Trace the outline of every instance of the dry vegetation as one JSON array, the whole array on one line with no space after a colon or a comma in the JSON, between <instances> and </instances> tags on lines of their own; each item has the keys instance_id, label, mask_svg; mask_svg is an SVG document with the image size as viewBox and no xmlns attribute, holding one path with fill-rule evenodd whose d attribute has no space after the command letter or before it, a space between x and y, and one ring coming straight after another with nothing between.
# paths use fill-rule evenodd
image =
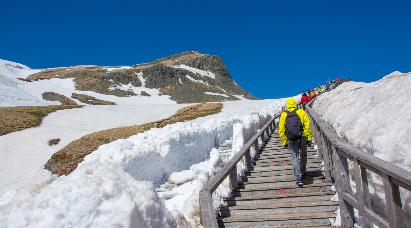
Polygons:
<instances>
[{"instance_id":1,"label":"dry vegetation","mask_svg":"<svg viewBox=\"0 0 411 228\"><path fill-rule=\"evenodd\" d=\"M0 108L0 136L4 135L29 128L39 126L41 123L44 117L53 112L58 110L75 108L82 106L66 105L57 105L53 106L35 106L13 107L4 107Z\"/></svg>"},{"instance_id":2,"label":"dry vegetation","mask_svg":"<svg viewBox=\"0 0 411 228\"><path fill-rule=\"evenodd\" d=\"M98 99L94 97L82 94L73 93L72 96L72 98L79 100L80 102L92 105L115 105L115 103L114 102L106 101L99 99Z\"/></svg>"},{"instance_id":3,"label":"dry vegetation","mask_svg":"<svg viewBox=\"0 0 411 228\"><path fill-rule=\"evenodd\" d=\"M130 126L110 129L92 133L82 137L70 143L66 147L54 154L52 156L45 165L45 168L58 175L67 175L73 171L77 167L79 163L83 161L84 157L92 152L102 145L119 139L123 139L146 131L152 128L161 128L169 124L191 120L201 117L217 113L221 111L222 107L222 103L205 103L190 106L181 109L175 114L169 118L154 122L141 125Z\"/></svg>"}]
</instances>

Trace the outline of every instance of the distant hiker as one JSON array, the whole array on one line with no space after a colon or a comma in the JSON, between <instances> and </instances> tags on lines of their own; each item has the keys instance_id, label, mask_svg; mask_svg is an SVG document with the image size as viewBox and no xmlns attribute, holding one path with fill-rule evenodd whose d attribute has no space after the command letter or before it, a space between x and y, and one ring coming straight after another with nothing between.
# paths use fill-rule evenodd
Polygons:
<instances>
[{"instance_id":1,"label":"distant hiker","mask_svg":"<svg viewBox=\"0 0 411 228\"><path fill-rule=\"evenodd\" d=\"M297 104L294 98L288 98L286 101L286 111L282 112L280 117L279 128L279 134L283 144L285 148L288 148L291 152L294 175L296 178L298 187L303 187L303 178L306 174L307 150L307 144L311 145L312 137L310 126L310 121L306 112L302 109L297 109Z\"/></svg>"},{"instance_id":2,"label":"distant hiker","mask_svg":"<svg viewBox=\"0 0 411 228\"><path fill-rule=\"evenodd\" d=\"M311 90L309 94L311 100L315 98L317 95L315 91L316 90Z\"/></svg>"},{"instance_id":3,"label":"distant hiker","mask_svg":"<svg viewBox=\"0 0 411 228\"><path fill-rule=\"evenodd\" d=\"M302 107L304 108L306 104L310 101L310 97L305 93L303 93L301 99L301 101L300 102Z\"/></svg>"}]
</instances>

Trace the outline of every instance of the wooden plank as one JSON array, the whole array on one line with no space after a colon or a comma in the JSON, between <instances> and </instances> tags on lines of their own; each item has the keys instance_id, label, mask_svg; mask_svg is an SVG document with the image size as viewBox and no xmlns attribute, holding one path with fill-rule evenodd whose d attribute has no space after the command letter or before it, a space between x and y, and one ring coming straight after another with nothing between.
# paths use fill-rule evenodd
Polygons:
<instances>
[{"instance_id":1,"label":"wooden plank","mask_svg":"<svg viewBox=\"0 0 411 228\"><path fill-rule=\"evenodd\" d=\"M278 203L274 204L267 204L247 205L242 205L229 207L230 210L248 210L267 209L285 208L294 207L305 207L326 206L337 206L338 202L327 200L329 201L319 201L317 200L311 201L308 199L307 201L287 202Z\"/></svg>"},{"instance_id":2,"label":"wooden plank","mask_svg":"<svg viewBox=\"0 0 411 228\"><path fill-rule=\"evenodd\" d=\"M314 192L303 193L287 194L269 195L263 196L259 196L239 197L234 198L236 199L230 198L224 199L224 201L235 201L252 200L271 199L287 198L304 197L316 196L329 195L335 194L335 192L330 190L326 190L328 191Z\"/></svg>"},{"instance_id":3,"label":"wooden plank","mask_svg":"<svg viewBox=\"0 0 411 228\"><path fill-rule=\"evenodd\" d=\"M320 218L331 218L335 216L336 212L309 212L305 213L296 213L273 215L251 216L246 216L230 217L222 219L224 223L229 222L237 222L244 221L242 222L261 221L274 221L295 220L311 219Z\"/></svg>"},{"instance_id":4,"label":"wooden plank","mask_svg":"<svg viewBox=\"0 0 411 228\"><path fill-rule=\"evenodd\" d=\"M393 184L390 179L389 175L384 175L383 178L384 187L385 195L387 210L387 214L389 215L388 219L390 227L403 228L405 228L405 220L404 215L402 210L402 206L400 193L398 185Z\"/></svg>"}]
</instances>

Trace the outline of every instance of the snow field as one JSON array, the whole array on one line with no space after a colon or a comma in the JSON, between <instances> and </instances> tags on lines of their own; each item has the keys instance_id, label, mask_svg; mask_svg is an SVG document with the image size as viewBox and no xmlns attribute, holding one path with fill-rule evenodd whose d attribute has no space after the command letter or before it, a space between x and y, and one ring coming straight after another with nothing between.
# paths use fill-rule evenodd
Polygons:
<instances>
[{"instance_id":1,"label":"snow field","mask_svg":"<svg viewBox=\"0 0 411 228\"><path fill-rule=\"evenodd\" d=\"M50 178L49 182L32 190L21 190L7 203L0 206L0 226L12 225L16 227L37 227L52 226L67 227L72 225L97 227L102 225L106 227L119 226L131 227L137 224L141 227L172 227L177 224L182 225L197 226L199 217L198 193L211 176L223 165L215 147L233 136L233 126L239 129L245 139L256 132L257 128L261 126L272 116L279 104L273 102L270 106L256 114L225 117L214 115L207 120L185 122L169 125L161 129L152 129L147 132L101 146L98 150L87 156L74 172L67 176L56 178ZM167 180L175 185L171 186L162 186ZM225 191L228 195L228 189L223 187L219 192ZM155 189L164 189L158 194Z\"/></svg>"}]
</instances>

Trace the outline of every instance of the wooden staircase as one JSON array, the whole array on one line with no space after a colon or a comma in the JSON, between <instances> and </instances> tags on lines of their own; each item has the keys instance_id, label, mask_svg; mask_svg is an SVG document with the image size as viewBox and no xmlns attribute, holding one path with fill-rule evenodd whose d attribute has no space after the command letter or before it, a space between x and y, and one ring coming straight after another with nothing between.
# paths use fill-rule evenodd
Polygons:
<instances>
[{"instance_id":1,"label":"wooden staircase","mask_svg":"<svg viewBox=\"0 0 411 228\"><path fill-rule=\"evenodd\" d=\"M238 189L234 191L231 198L225 199L225 206L220 208L218 219L218 226L223 227L327 227L331 226L330 219L335 219L338 202L331 201L332 196L336 193L331 189L332 184L326 181L322 171L322 163L316 156L316 152L313 147L309 147L307 151L307 168L308 176L304 178L304 188L297 188L292 166L291 161L291 155L289 151L283 147L277 132L270 136L270 137L258 155L255 164L243 179L243 182L238 184Z\"/></svg>"}]
</instances>

